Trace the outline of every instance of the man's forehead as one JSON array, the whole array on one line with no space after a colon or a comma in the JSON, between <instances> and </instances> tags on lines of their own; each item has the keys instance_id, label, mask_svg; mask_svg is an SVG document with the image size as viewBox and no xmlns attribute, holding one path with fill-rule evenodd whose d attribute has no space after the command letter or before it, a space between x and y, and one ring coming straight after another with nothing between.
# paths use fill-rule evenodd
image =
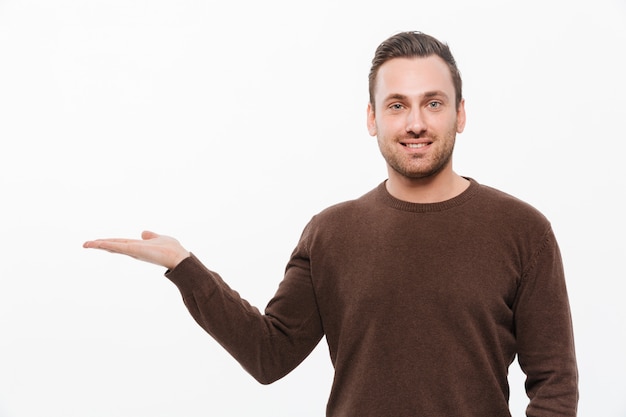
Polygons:
<instances>
[{"instance_id":1,"label":"man's forehead","mask_svg":"<svg viewBox=\"0 0 626 417\"><path fill-rule=\"evenodd\" d=\"M403 57L393 58L385 62L379 69L378 75L388 75L399 76L403 73L409 73L412 75L416 75L432 73L439 73L448 75L451 81L451 73L449 68L443 59L436 55L431 55L424 57Z\"/></svg>"},{"instance_id":2,"label":"man's forehead","mask_svg":"<svg viewBox=\"0 0 626 417\"><path fill-rule=\"evenodd\" d=\"M435 55L431 55L427 57L394 58L386 62L380 67L376 83L377 90L382 87L384 89L407 89L405 88L418 89L423 94L439 91L447 92L447 90L454 91L454 86L450 69L444 61L439 57ZM403 94L403 91L385 91L385 95L391 93Z\"/></svg>"}]
</instances>

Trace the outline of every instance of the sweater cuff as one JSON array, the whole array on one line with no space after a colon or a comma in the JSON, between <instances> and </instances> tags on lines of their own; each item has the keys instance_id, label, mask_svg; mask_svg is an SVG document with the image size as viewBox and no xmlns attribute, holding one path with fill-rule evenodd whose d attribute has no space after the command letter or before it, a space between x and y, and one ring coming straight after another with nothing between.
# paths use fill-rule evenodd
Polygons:
<instances>
[{"instance_id":1,"label":"sweater cuff","mask_svg":"<svg viewBox=\"0 0 626 417\"><path fill-rule=\"evenodd\" d=\"M166 271L164 275L172 282L176 285L183 294L189 293L198 287L199 282L207 282L206 278L210 278L210 272L192 252L190 256L186 258L175 267Z\"/></svg>"}]
</instances>

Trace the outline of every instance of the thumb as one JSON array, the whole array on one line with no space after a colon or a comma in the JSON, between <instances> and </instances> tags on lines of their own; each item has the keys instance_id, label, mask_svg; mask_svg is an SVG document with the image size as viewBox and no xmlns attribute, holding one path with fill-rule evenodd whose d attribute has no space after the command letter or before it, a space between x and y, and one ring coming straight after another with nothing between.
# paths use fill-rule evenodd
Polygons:
<instances>
[{"instance_id":1,"label":"thumb","mask_svg":"<svg viewBox=\"0 0 626 417\"><path fill-rule=\"evenodd\" d=\"M141 235L142 239L145 240L153 239L159 237L159 235L158 234L151 231L143 231Z\"/></svg>"}]
</instances>

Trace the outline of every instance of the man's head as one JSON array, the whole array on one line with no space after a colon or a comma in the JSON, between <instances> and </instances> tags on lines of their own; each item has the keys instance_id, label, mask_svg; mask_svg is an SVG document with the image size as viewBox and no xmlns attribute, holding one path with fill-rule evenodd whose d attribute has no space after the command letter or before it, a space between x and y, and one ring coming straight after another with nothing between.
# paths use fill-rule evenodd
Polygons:
<instances>
[{"instance_id":1,"label":"man's head","mask_svg":"<svg viewBox=\"0 0 626 417\"><path fill-rule=\"evenodd\" d=\"M417 32L405 32L394 36L382 43L376 52L370 75L370 100L367 111L367 127L371 136L376 136L382 154L388 165L389 179L388 186L401 182L456 178L451 164L456 135L464 130L465 118L464 100L461 94L460 76L448 47L431 37Z\"/></svg>"},{"instance_id":2,"label":"man's head","mask_svg":"<svg viewBox=\"0 0 626 417\"><path fill-rule=\"evenodd\" d=\"M412 32L401 32L389 38L379 45L375 53L369 75L369 97L372 108L375 109L375 91L378 71L383 64L391 59L400 58L427 57L433 55L440 57L447 65L450 71L456 94L455 101L457 109L462 100L462 82L460 73L456 65L456 62L448 46L435 38L420 32L414 31Z\"/></svg>"}]
</instances>

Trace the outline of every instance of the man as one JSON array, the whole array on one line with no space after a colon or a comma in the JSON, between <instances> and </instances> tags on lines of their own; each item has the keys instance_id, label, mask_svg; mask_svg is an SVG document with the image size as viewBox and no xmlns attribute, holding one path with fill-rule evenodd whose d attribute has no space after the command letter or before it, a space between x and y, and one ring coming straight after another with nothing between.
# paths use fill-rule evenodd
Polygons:
<instances>
[{"instance_id":1,"label":"man","mask_svg":"<svg viewBox=\"0 0 626 417\"><path fill-rule=\"evenodd\" d=\"M404 32L387 39L377 49L369 76L370 99L367 112L368 133L376 137L388 168L388 179L360 198L333 206L312 217L291 257L283 281L262 315L174 239L144 231L142 240L108 239L85 242L84 246L120 253L167 267L166 276L177 285L192 316L261 383L270 383L284 376L304 360L325 334L336 374L327 406L327 416L509 417L507 371L516 354L527 377L528 416L575 416L578 401L577 372L570 312L559 249L548 220L535 209L513 197L455 173L451 163L456 134L463 131L466 118L459 71L447 45L420 32Z\"/></svg>"}]
</instances>

